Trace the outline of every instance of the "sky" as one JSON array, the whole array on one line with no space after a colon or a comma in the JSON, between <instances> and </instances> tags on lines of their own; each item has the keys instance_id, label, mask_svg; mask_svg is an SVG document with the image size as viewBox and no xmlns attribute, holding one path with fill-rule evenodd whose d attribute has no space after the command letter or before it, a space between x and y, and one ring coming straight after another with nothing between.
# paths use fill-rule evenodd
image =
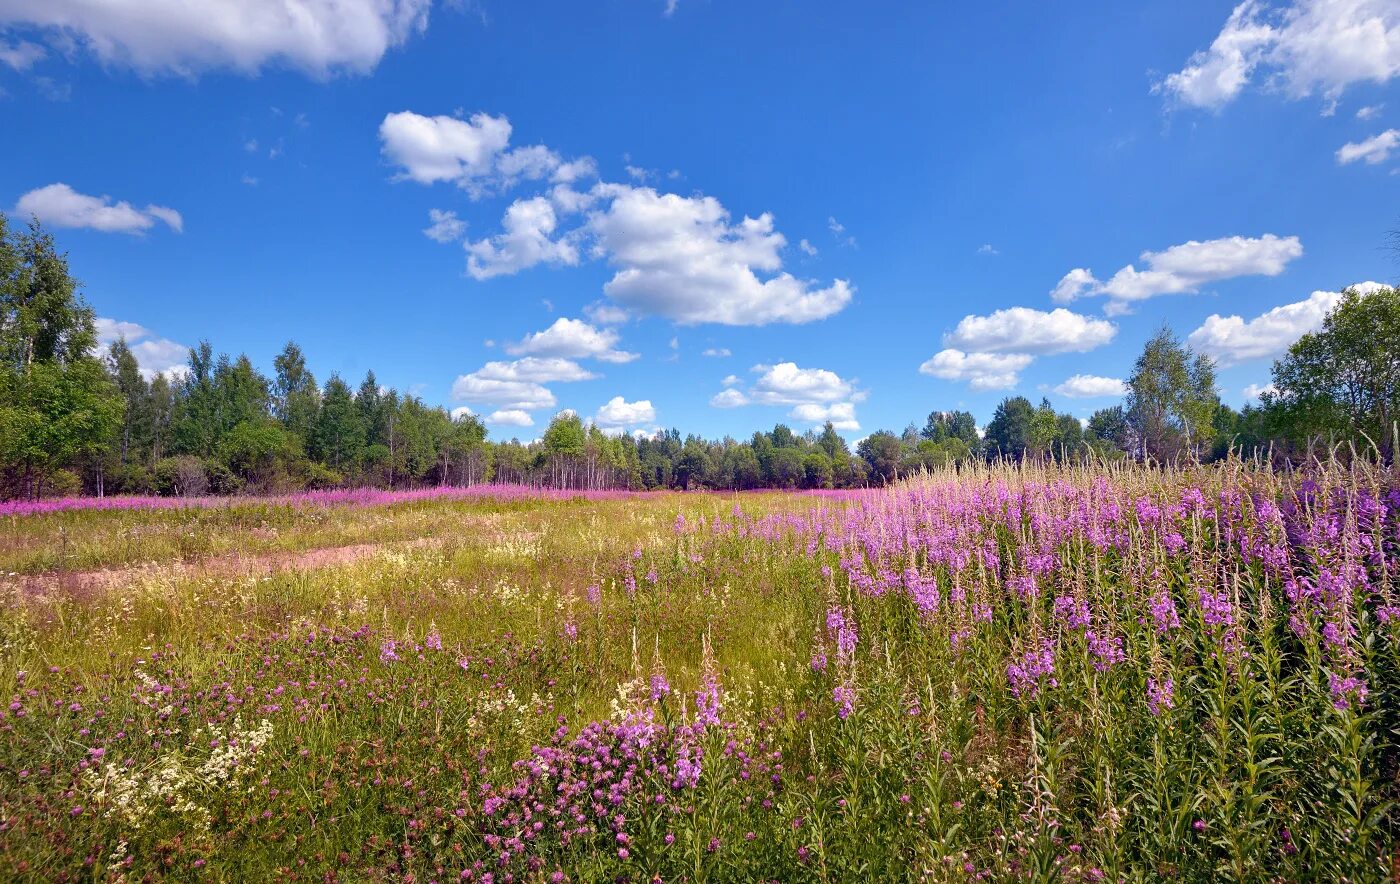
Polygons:
<instances>
[{"instance_id":1,"label":"sky","mask_svg":"<svg viewBox=\"0 0 1400 884\"><path fill-rule=\"evenodd\" d=\"M1080 418L1118 401L1141 344L1164 324L1217 362L1223 401L1240 407L1268 383L1271 361L1322 320L1344 286L1395 282L1399 266L1386 236L1400 225L1400 4L1393 0L979 4L830 3L823 0L599 0L591 3L467 0L0 0L0 208L16 222L38 216L66 249L105 339L126 336L146 372L178 372L191 344L251 357L265 372L288 339L298 342L319 380L337 372L354 386L372 368L381 382L485 419L492 438L537 438L554 413L568 408L613 433L675 428L715 439L785 422L801 432L830 419L849 440L923 421L930 410L967 409L983 424L1006 395L1044 396Z\"/></svg>"}]
</instances>

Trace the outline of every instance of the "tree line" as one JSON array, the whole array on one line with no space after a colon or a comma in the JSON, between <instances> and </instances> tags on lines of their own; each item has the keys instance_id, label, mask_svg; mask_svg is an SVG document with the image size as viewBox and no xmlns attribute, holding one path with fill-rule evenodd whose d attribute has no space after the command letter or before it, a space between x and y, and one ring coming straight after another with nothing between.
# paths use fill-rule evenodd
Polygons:
<instances>
[{"instance_id":1,"label":"tree line","mask_svg":"<svg viewBox=\"0 0 1400 884\"><path fill-rule=\"evenodd\" d=\"M412 395L381 386L371 370L354 388L336 373L318 383L296 343L287 343L267 377L245 356L216 355L207 340L191 350L184 372L146 376L124 339L99 349L94 317L51 234L35 222L18 231L0 213L0 498L113 493L177 495L265 493L348 486L398 488L507 482L570 488L684 489L845 488L887 483L918 471L976 458L1128 458L1155 462L1219 459L1233 450L1282 460L1299 459L1317 444L1357 443L1394 458L1400 370L1400 292L1348 290L1318 332L1303 336L1273 367L1273 389L1239 412L1221 402L1212 361L1190 350L1165 327L1147 342L1128 382L1125 400L1082 421L1042 400L1006 397L983 429L967 411L933 411L922 425L870 433L852 450L831 424L801 434L781 423L746 440L711 440L670 430L643 437L608 434L568 411L557 415L537 442L488 441L485 427L475 415L453 415Z\"/></svg>"}]
</instances>

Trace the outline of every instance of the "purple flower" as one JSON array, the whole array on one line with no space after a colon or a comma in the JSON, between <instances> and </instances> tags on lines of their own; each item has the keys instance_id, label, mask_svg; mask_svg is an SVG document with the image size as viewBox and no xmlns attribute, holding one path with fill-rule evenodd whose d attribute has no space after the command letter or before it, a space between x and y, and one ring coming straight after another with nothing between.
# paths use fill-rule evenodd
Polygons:
<instances>
[{"instance_id":1,"label":"purple flower","mask_svg":"<svg viewBox=\"0 0 1400 884\"><path fill-rule=\"evenodd\" d=\"M1172 678L1167 677L1159 681L1149 677L1147 684L1147 701L1149 708L1154 716L1160 716L1163 712L1174 708L1174 683Z\"/></svg>"}]
</instances>

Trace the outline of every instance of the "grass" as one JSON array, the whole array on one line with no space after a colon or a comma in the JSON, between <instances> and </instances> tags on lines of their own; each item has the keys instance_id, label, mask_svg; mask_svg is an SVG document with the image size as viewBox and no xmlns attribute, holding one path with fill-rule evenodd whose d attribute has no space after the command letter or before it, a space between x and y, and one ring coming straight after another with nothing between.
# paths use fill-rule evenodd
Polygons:
<instances>
[{"instance_id":1,"label":"grass","mask_svg":"<svg viewBox=\"0 0 1400 884\"><path fill-rule=\"evenodd\" d=\"M1302 476L1234 466L1174 472L998 467L929 476L895 490L853 497L676 494L588 500L425 500L387 505L310 507L249 502L211 509L74 511L7 518L0 570L28 574L155 562L193 565L134 569L100 590L8 579L0 622L0 685L10 702L0 726L0 876L11 880L300 879L451 881L626 880L1379 880L1395 855L1400 669L1395 640L1400 497L1387 470L1325 464ZM219 559L354 544L379 544L357 559L236 572L216 568Z\"/></svg>"}]
</instances>

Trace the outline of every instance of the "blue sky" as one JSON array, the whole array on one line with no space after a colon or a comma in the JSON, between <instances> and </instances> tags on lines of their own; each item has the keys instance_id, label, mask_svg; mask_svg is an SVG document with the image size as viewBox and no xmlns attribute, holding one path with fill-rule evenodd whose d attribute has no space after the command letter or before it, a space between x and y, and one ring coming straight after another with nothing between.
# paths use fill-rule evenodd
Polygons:
<instances>
[{"instance_id":1,"label":"blue sky","mask_svg":"<svg viewBox=\"0 0 1400 884\"><path fill-rule=\"evenodd\" d=\"M672 426L714 437L786 422L801 430L831 417L851 440L949 408L968 408L983 422L1006 394L1043 395L1081 417L1111 403L1141 344L1162 322L1220 360L1223 397L1236 406L1268 378L1271 358L1319 322L1340 287L1397 275L1386 241L1400 184L1400 7L1391 0L1296 0L1290 3L865 4L636 0L572 3L345 0L336 16L323 0L17 0L0 7L0 106L12 124L0 163L0 204L13 216L40 215L60 236L108 335L124 331L150 371L167 370L201 337L266 368L288 338L302 344L319 379L337 371L354 385L372 367L383 382L486 417L493 437L533 438L562 407L625 432Z\"/></svg>"}]
</instances>

